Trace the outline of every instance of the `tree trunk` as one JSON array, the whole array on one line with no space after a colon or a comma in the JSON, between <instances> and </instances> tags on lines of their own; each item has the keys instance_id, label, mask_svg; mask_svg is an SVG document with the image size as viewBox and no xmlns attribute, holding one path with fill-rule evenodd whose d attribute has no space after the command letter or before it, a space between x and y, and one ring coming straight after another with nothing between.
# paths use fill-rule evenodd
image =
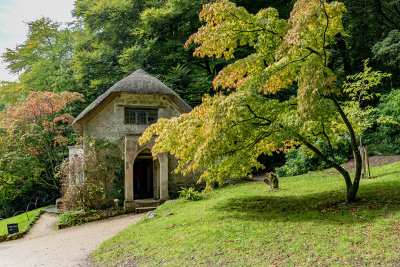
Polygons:
<instances>
[{"instance_id":1,"label":"tree trunk","mask_svg":"<svg viewBox=\"0 0 400 267\"><path fill-rule=\"evenodd\" d=\"M354 179L352 182L350 175L347 170L346 170L336 162L331 160L323 154L320 150L310 143L307 140L303 135L297 134L298 141L300 141L311 150L322 160L332 167L336 169L343 177L345 181L347 190L346 199L347 202L353 202L355 199L358 191L361 175L362 163L361 156L360 152L358 148L356 137L354 130L351 124L343 110L340 105L335 95L333 95L331 99L332 100L348 130L351 140L351 145L354 156L356 169Z\"/></svg>"},{"instance_id":2,"label":"tree trunk","mask_svg":"<svg viewBox=\"0 0 400 267\"><path fill-rule=\"evenodd\" d=\"M339 34L337 40L337 45L341 54L342 61L345 74L347 76L352 74L350 58L348 52L346 43L341 35L342 34Z\"/></svg>"},{"instance_id":3,"label":"tree trunk","mask_svg":"<svg viewBox=\"0 0 400 267\"><path fill-rule=\"evenodd\" d=\"M356 137L354 130L351 124L336 98L337 97L333 95L332 100L348 130L351 140L351 146L353 151L355 163L356 170L355 175L353 182L349 184L346 179L350 179L348 172L346 171L347 175L346 176L342 173L344 177L346 182L347 189L346 202L352 202L355 200L357 192L358 192L359 184L361 176L361 166L362 162L360 153L358 149Z\"/></svg>"},{"instance_id":4,"label":"tree trunk","mask_svg":"<svg viewBox=\"0 0 400 267\"><path fill-rule=\"evenodd\" d=\"M368 173L368 178L371 178L370 164L368 150L368 146L365 146L365 150L366 164L367 169Z\"/></svg>"},{"instance_id":5,"label":"tree trunk","mask_svg":"<svg viewBox=\"0 0 400 267\"><path fill-rule=\"evenodd\" d=\"M361 156L362 168L362 173L361 178L367 178L366 173L366 166L365 161L366 163L365 152L364 147L361 145L360 144L359 151Z\"/></svg>"},{"instance_id":6,"label":"tree trunk","mask_svg":"<svg viewBox=\"0 0 400 267\"><path fill-rule=\"evenodd\" d=\"M368 147L366 146L360 146L359 149L360 155L361 153L362 167L362 173L361 177L365 179L367 179L371 178L370 168L368 152Z\"/></svg>"},{"instance_id":7,"label":"tree trunk","mask_svg":"<svg viewBox=\"0 0 400 267\"><path fill-rule=\"evenodd\" d=\"M343 177L345 181L347 190L346 201L350 202L354 200L356 194L358 189L358 183L352 183L351 178L347 170L346 170L339 164L338 163L331 160L324 155L323 154L320 150L310 143L303 137L299 135L298 137L300 141L316 154L319 158L337 170ZM357 156L360 156L359 152Z\"/></svg>"}]
</instances>

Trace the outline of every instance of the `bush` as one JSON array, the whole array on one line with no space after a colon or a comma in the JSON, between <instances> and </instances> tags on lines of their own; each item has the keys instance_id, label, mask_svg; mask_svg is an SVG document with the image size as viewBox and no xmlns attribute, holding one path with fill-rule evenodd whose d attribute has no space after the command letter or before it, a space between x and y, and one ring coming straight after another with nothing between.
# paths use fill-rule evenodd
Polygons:
<instances>
[{"instance_id":1,"label":"bush","mask_svg":"<svg viewBox=\"0 0 400 267\"><path fill-rule=\"evenodd\" d=\"M378 106L377 112L376 116L386 119L378 125L373 128L368 130L364 135L364 143L369 144L369 151L374 151L381 152L388 155L395 154L400 154L400 90L395 90L387 95L381 97L381 102Z\"/></svg>"},{"instance_id":2,"label":"bush","mask_svg":"<svg viewBox=\"0 0 400 267\"><path fill-rule=\"evenodd\" d=\"M99 140L89 139L84 141L88 149L84 155L75 158L70 161L66 160L62 165L58 174L59 179L62 181L62 194L64 209L69 210L85 209L83 210L93 209L97 210L107 208L113 205L113 199L117 198L121 199L123 196L123 190L120 188L123 180L123 161L120 150L116 144L107 141Z\"/></svg>"},{"instance_id":3,"label":"bush","mask_svg":"<svg viewBox=\"0 0 400 267\"><path fill-rule=\"evenodd\" d=\"M33 203L37 202L40 206L46 206L52 204L59 195L60 193L51 188L44 188L42 184L31 179L26 180L12 180L6 184L0 184L0 217L5 218L13 216L16 212L21 211L26 211L28 203ZM5 175L4 173L1 175Z\"/></svg>"},{"instance_id":4,"label":"bush","mask_svg":"<svg viewBox=\"0 0 400 267\"><path fill-rule=\"evenodd\" d=\"M303 154L303 149L299 148L298 149L294 149L290 151L286 154L286 164L281 167L276 169L276 171L277 175L281 177L299 175L305 173L306 173L313 168L312 159Z\"/></svg>"},{"instance_id":5,"label":"bush","mask_svg":"<svg viewBox=\"0 0 400 267\"><path fill-rule=\"evenodd\" d=\"M179 197L182 199L196 201L200 200L203 198L203 194L195 190L195 188L193 187L188 188L182 187L182 189L183 190L179 191L180 195Z\"/></svg>"},{"instance_id":6,"label":"bush","mask_svg":"<svg viewBox=\"0 0 400 267\"><path fill-rule=\"evenodd\" d=\"M325 169L331 167L319 159L316 155L312 154L312 155L306 153L306 148L302 146L296 149L293 149L286 154L286 163L282 167L276 168L276 172L279 177L292 176L297 175L304 174L310 171ZM342 139L340 142L333 144L334 152L336 156L336 159L340 165L344 163L350 158L351 154L350 140L346 137L342 137ZM328 155L328 147L322 140L318 140L314 145L321 148L322 152L326 155Z\"/></svg>"},{"instance_id":7,"label":"bush","mask_svg":"<svg viewBox=\"0 0 400 267\"><path fill-rule=\"evenodd\" d=\"M72 220L74 219L81 214L85 213L84 212L83 210L79 211L76 211L64 213L60 215L59 220L59 224L68 225L72 225Z\"/></svg>"}]
</instances>

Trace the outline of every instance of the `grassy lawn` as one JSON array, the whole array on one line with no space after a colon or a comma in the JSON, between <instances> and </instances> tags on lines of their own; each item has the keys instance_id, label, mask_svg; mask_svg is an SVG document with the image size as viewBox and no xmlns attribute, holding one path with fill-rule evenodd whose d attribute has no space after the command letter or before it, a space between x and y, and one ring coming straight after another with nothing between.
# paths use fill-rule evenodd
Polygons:
<instances>
[{"instance_id":1,"label":"grassy lawn","mask_svg":"<svg viewBox=\"0 0 400 267\"><path fill-rule=\"evenodd\" d=\"M375 179L362 180L358 196L360 200L358 205L347 205L341 204L345 197L345 181L338 175L328 176L326 171L279 179L281 190L274 192L267 192L267 186L262 182L246 182L213 191L205 200L190 202L181 200L163 205L156 210L157 216L129 227L104 243L93 254L94 259L103 266L157 266L161 265L174 266L213 266L229 265L233 266L308 265L379 265L400 266L400 163L372 169Z\"/></svg>"},{"instance_id":2,"label":"grassy lawn","mask_svg":"<svg viewBox=\"0 0 400 267\"><path fill-rule=\"evenodd\" d=\"M3 235L8 234L7 225L9 223L18 223L18 225L19 231L23 230L29 223L29 221L39 213L42 208L40 208L28 212L29 220L28 219L26 215L26 213L23 213L18 215L13 218L7 218L3 220L0 220L0 235Z\"/></svg>"}]
</instances>

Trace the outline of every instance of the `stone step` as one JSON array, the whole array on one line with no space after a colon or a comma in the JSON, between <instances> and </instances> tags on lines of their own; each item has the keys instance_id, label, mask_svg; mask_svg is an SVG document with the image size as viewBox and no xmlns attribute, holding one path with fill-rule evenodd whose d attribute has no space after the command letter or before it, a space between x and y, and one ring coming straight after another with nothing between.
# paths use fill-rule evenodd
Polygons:
<instances>
[{"instance_id":1,"label":"stone step","mask_svg":"<svg viewBox=\"0 0 400 267\"><path fill-rule=\"evenodd\" d=\"M135 200L135 206L139 208L144 207L156 207L160 205L160 201L159 200L149 199L143 199L139 200Z\"/></svg>"},{"instance_id":2,"label":"stone step","mask_svg":"<svg viewBox=\"0 0 400 267\"><path fill-rule=\"evenodd\" d=\"M155 210L157 208L155 207L139 207L135 209L137 214L140 213L144 213Z\"/></svg>"}]
</instances>

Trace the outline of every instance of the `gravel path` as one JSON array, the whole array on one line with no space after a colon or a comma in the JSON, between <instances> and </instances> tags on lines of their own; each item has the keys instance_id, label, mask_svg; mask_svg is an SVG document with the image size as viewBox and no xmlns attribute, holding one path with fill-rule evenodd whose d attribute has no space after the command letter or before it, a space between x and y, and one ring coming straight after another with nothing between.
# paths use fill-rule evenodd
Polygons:
<instances>
[{"instance_id":1,"label":"gravel path","mask_svg":"<svg viewBox=\"0 0 400 267\"><path fill-rule=\"evenodd\" d=\"M57 216L51 215L44 213L30 231L24 238L17 240L8 242L0 243L0 266L91 266L90 255L102 242L116 234L128 226L138 221L144 214L132 215L126 215L101 221L93 222L60 230L55 230L55 226L57 222Z\"/></svg>"}]
</instances>

